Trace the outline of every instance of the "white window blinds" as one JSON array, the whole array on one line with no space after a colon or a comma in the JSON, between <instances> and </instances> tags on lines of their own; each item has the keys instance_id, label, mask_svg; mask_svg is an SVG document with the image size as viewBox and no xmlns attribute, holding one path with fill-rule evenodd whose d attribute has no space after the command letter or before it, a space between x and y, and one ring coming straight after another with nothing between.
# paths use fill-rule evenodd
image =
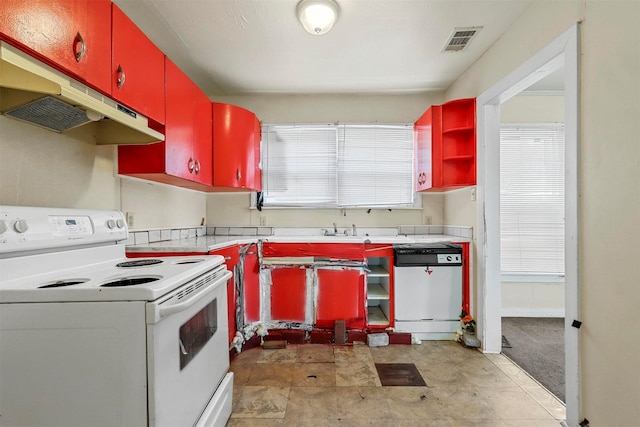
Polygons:
<instances>
[{"instance_id":1,"label":"white window blinds","mask_svg":"<svg viewBox=\"0 0 640 427\"><path fill-rule=\"evenodd\" d=\"M382 207L386 208L412 206L414 201L413 178L413 128L411 124L391 125L370 124L328 125L272 125L263 125L262 157L264 206L279 207Z\"/></svg>"},{"instance_id":2,"label":"white window blinds","mask_svg":"<svg viewBox=\"0 0 640 427\"><path fill-rule=\"evenodd\" d=\"M337 135L335 125L265 125L263 128L262 155L264 206L331 206L336 204L337 167L336 163Z\"/></svg>"},{"instance_id":3,"label":"white window blinds","mask_svg":"<svg viewBox=\"0 0 640 427\"><path fill-rule=\"evenodd\" d=\"M413 125L340 125L338 133L338 205L343 206L390 206L413 205Z\"/></svg>"},{"instance_id":4,"label":"white window blinds","mask_svg":"<svg viewBox=\"0 0 640 427\"><path fill-rule=\"evenodd\" d=\"M501 126L500 151L500 186L501 268L504 274L564 274L564 126L559 124L524 124Z\"/></svg>"}]
</instances>

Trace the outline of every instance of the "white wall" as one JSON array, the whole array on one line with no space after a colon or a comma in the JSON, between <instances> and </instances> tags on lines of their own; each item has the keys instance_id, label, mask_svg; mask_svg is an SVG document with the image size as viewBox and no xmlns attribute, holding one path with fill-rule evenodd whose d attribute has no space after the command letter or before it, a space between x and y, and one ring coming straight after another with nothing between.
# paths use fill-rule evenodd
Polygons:
<instances>
[{"instance_id":1,"label":"white wall","mask_svg":"<svg viewBox=\"0 0 640 427\"><path fill-rule=\"evenodd\" d=\"M116 176L117 162L117 150L115 146L96 146L92 125L88 125L59 134L8 118L0 115L0 204L13 205L100 209L116 209L134 213L134 228L145 228L199 225L206 216L206 194L139 180L122 179Z\"/></svg>"},{"instance_id":2,"label":"white wall","mask_svg":"<svg viewBox=\"0 0 640 427\"><path fill-rule=\"evenodd\" d=\"M580 384L581 418L588 418L592 426L634 426L640 418L640 337L629 316L640 306L640 234L640 145L638 141L640 126L640 29L637 24L640 14L640 1L544 1L535 2L514 24L445 94L447 99L480 95L576 22L581 22L581 57L580 200L580 251L579 258L581 327L580 332L581 379ZM457 204L473 204L462 194L445 195L445 223L454 218L457 224L475 225L475 214L461 217L448 208ZM622 241L625 250L617 250Z\"/></svg>"},{"instance_id":3,"label":"white wall","mask_svg":"<svg viewBox=\"0 0 640 427\"><path fill-rule=\"evenodd\" d=\"M443 98L441 93L408 95L277 95L217 97L214 101L234 104L253 111L263 123L332 123L336 122L397 123L413 123L431 104L439 104ZM439 194L427 194L423 196L423 210L394 209L390 212L386 210L373 210L368 214L363 209L347 209L345 217L339 209L265 209L261 212L249 208L249 194L212 194L207 197L207 223L214 225L259 225L262 216L267 225L280 227L305 226L328 227L335 221L339 227L349 227L354 223L359 227L395 227L401 224L443 224L443 196Z\"/></svg>"}]
</instances>

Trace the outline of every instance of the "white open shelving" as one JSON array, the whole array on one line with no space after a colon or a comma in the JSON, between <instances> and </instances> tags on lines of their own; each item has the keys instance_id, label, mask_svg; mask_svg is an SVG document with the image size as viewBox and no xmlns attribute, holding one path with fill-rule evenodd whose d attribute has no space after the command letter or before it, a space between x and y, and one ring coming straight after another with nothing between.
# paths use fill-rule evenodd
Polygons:
<instances>
[{"instance_id":1,"label":"white open shelving","mask_svg":"<svg viewBox=\"0 0 640 427\"><path fill-rule=\"evenodd\" d=\"M390 307L390 276L389 272L391 267L389 257L371 257L367 259L369 270L367 273L367 311L368 325L379 326L389 325Z\"/></svg>"}]
</instances>

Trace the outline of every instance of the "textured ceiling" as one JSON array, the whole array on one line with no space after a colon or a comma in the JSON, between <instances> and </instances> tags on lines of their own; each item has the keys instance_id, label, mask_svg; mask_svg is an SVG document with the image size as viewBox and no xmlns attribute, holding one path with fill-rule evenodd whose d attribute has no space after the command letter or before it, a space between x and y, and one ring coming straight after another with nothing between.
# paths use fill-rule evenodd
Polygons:
<instances>
[{"instance_id":1,"label":"textured ceiling","mask_svg":"<svg viewBox=\"0 0 640 427\"><path fill-rule=\"evenodd\" d=\"M287 94L348 93L413 93L445 90L500 37L532 2L527 0L339 0L340 16L333 29L327 35L315 36L306 33L296 18L297 0L113 0L148 36L210 96L223 95L271 93ZM442 50L454 27L483 26L464 52L444 52Z\"/></svg>"}]
</instances>

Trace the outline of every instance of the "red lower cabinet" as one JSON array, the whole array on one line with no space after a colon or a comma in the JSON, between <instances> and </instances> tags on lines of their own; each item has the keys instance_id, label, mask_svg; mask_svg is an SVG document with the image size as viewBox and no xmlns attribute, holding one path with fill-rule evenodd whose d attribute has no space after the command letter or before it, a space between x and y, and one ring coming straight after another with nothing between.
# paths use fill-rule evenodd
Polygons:
<instances>
[{"instance_id":1,"label":"red lower cabinet","mask_svg":"<svg viewBox=\"0 0 640 427\"><path fill-rule=\"evenodd\" d=\"M336 320L345 320L347 329L363 329L365 325L366 312L365 277L361 270L352 268L330 269L319 268L317 272L318 276L318 292L316 314L316 328L333 328Z\"/></svg>"},{"instance_id":2,"label":"red lower cabinet","mask_svg":"<svg viewBox=\"0 0 640 427\"><path fill-rule=\"evenodd\" d=\"M305 321L306 305L306 278L307 268L292 267L290 268L276 268L271 270L270 302L271 312L271 320L283 322L295 322L302 323Z\"/></svg>"}]
</instances>

